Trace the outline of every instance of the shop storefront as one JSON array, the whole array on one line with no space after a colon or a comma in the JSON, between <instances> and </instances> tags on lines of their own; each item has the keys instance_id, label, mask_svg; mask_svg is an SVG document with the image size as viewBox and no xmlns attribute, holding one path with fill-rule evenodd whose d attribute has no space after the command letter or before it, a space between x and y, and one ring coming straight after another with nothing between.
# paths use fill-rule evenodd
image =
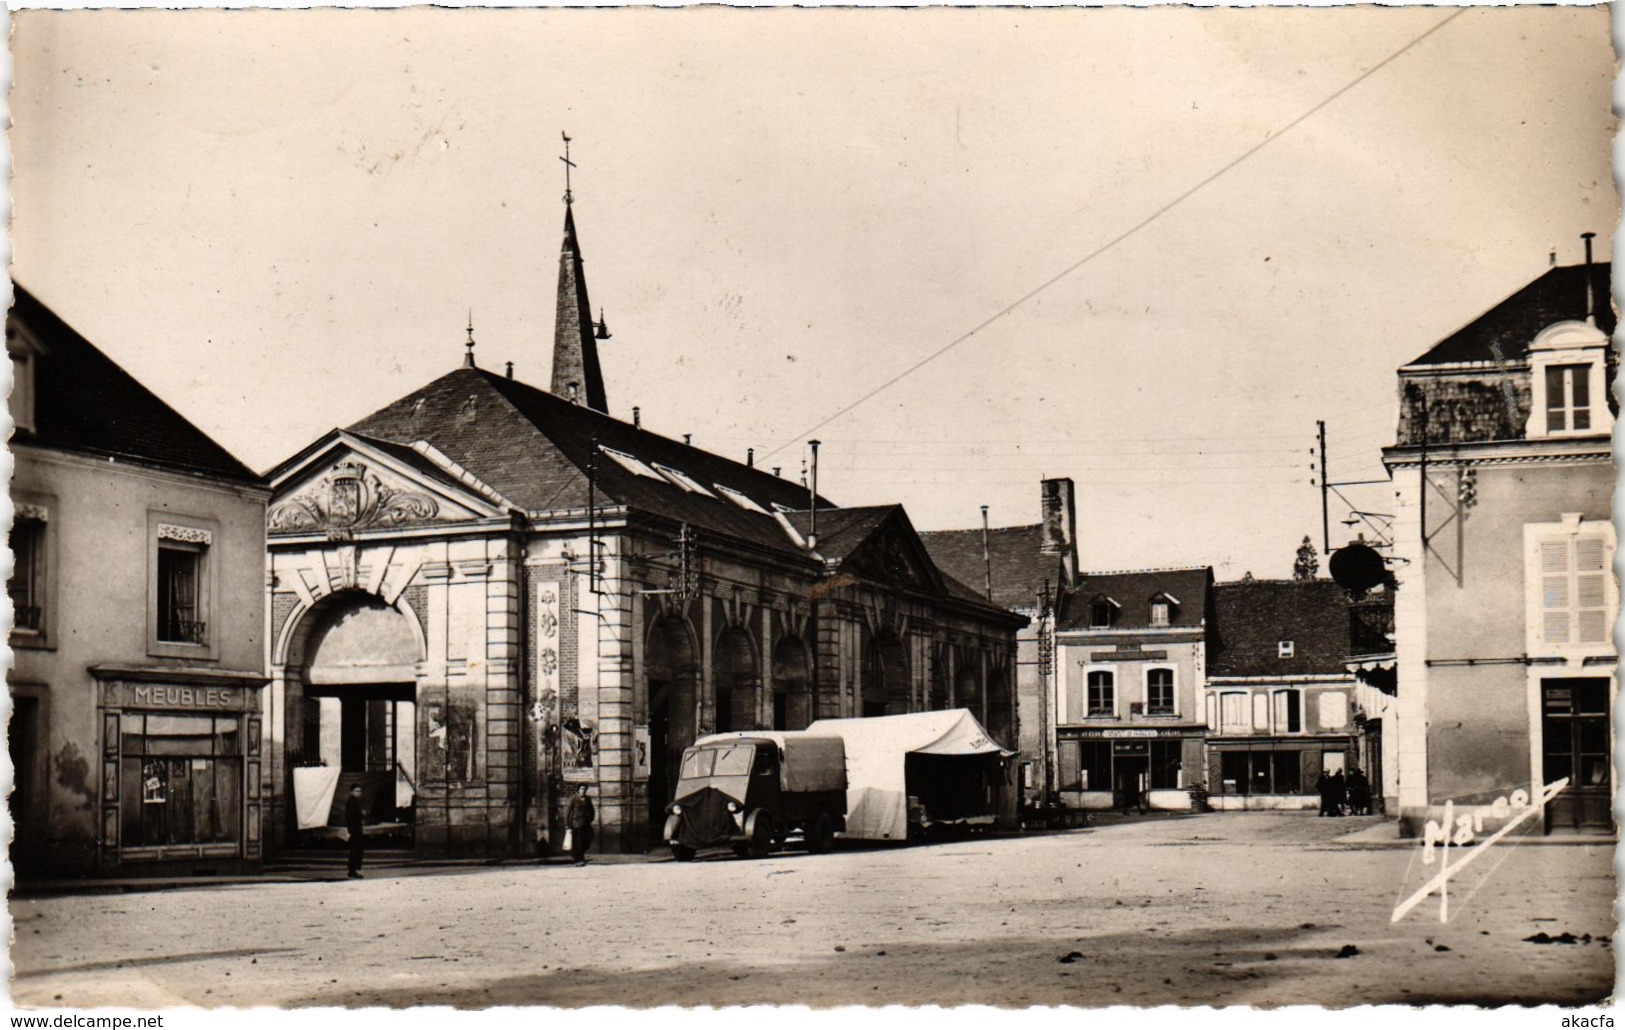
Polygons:
<instances>
[{"instance_id":1,"label":"shop storefront","mask_svg":"<svg viewBox=\"0 0 1625 1030\"><path fill-rule=\"evenodd\" d=\"M1357 741L1354 737L1341 735L1306 738L1259 737L1236 741L1213 740L1209 741L1209 786L1212 804L1217 808L1317 808L1319 801L1317 784L1322 773L1348 772L1357 765Z\"/></svg>"},{"instance_id":2,"label":"shop storefront","mask_svg":"<svg viewBox=\"0 0 1625 1030\"><path fill-rule=\"evenodd\" d=\"M1189 807L1188 790L1201 778L1203 742L1202 726L1170 726L1166 727L1092 728L1063 729L1058 744L1059 790L1077 793L1080 807L1095 808L1140 807L1181 810Z\"/></svg>"},{"instance_id":3,"label":"shop storefront","mask_svg":"<svg viewBox=\"0 0 1625 1030\"><path fill-rule=\"evenodd\" d=\"M231 872L257 866L261 860L262 726L259 689L267 680L255 674L209 670L98 667L91 670L98 681L101 730L100 814L102 870L150 871L167 866L193 873Z\"/></svg>"}]
</instances>

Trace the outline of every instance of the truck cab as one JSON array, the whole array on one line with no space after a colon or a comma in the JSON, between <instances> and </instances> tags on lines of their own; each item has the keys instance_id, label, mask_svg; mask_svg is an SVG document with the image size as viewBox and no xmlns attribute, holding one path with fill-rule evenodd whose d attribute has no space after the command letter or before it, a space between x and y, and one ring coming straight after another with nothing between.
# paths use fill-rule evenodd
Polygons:
<instances>
[{"instance_id":1,"label":"truck cab","mask_svg":"<svg viewBox=\"0 0 1625 1030\"><path fill-rule=\"evenodd\" d=\"M778 732L725 734L704 738L685 751L663 835L677 861L689 861L700 849L730 845L739 856L762 857L797 835L814 853L830 850L834 834L844 828L846 783L844 745L838 738Z\"/></svg>"}]
</instances>

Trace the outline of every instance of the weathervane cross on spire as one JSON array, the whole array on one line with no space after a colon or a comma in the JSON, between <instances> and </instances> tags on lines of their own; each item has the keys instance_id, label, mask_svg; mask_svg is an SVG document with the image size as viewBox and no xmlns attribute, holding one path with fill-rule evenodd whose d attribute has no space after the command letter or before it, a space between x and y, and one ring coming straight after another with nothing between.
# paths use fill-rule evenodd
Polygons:
<instances>
[{"instance_id":1,"label":"weathervane cross on spire","mask_svg":"<svg viewBox=\"0 0 1625 1030\"><path fill-rule=\"evenodd\" d=\"M465 354L464 363L464 367L475 368L474 354L475 342L473 334L472 315L471 308L468 315L467 332L467 337L464 345L467 349Z\"/></svg>"},{"instance_id":2,"label":"weathervane cross on spire","mask_svg":"<svg viewBox=\"0 0 1625 1030\"><path fill-rule=\"evenodd\" d=\"M566 172L566 189L563 200L569 206L573 201L570 172L575 166L569 156L569 147L572 139L565 133L561 132L565 148L565 154L559 158L565 166Z\"/></svg>"}]
</instances>

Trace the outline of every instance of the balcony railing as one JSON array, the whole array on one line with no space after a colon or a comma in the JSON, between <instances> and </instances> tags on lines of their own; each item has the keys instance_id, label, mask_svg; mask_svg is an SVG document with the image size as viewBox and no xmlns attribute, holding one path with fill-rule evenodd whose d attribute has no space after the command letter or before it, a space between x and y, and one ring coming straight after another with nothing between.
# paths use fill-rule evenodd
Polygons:
<instances>
[{"instance_id":1,"label":"balcony railing","mask_svg":"<svg viewBox=\"0 0 1625 1030\"><path fill-rule=\"evenodd\" d=\"M200 645L207 645L207 624L201 621L183 620L168 620L159 638L164 642Z\"/></svg>"}]
</instances>

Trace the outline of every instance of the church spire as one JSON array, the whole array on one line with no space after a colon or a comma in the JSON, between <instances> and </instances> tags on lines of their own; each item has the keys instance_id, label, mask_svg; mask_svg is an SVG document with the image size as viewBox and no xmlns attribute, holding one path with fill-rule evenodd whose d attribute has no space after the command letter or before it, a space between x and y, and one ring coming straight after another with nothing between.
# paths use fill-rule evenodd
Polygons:
<instances>
[{"instance_id":1,"label":"church spire","mask_svg":"<svg viewBox=\"0 0 1625 1030\"><path fill-rule=\"evenodd\" d=\"M574 400L596 410L607 413L604 383L599 363L583 266L573 215L573 196L570 186L570 170L575 166L569 157L570 136L563 135L566 152L561 159L565 164L566 178L564 235L560 258L551 389L555 395Z\"/></svg>"}]
</instances>

